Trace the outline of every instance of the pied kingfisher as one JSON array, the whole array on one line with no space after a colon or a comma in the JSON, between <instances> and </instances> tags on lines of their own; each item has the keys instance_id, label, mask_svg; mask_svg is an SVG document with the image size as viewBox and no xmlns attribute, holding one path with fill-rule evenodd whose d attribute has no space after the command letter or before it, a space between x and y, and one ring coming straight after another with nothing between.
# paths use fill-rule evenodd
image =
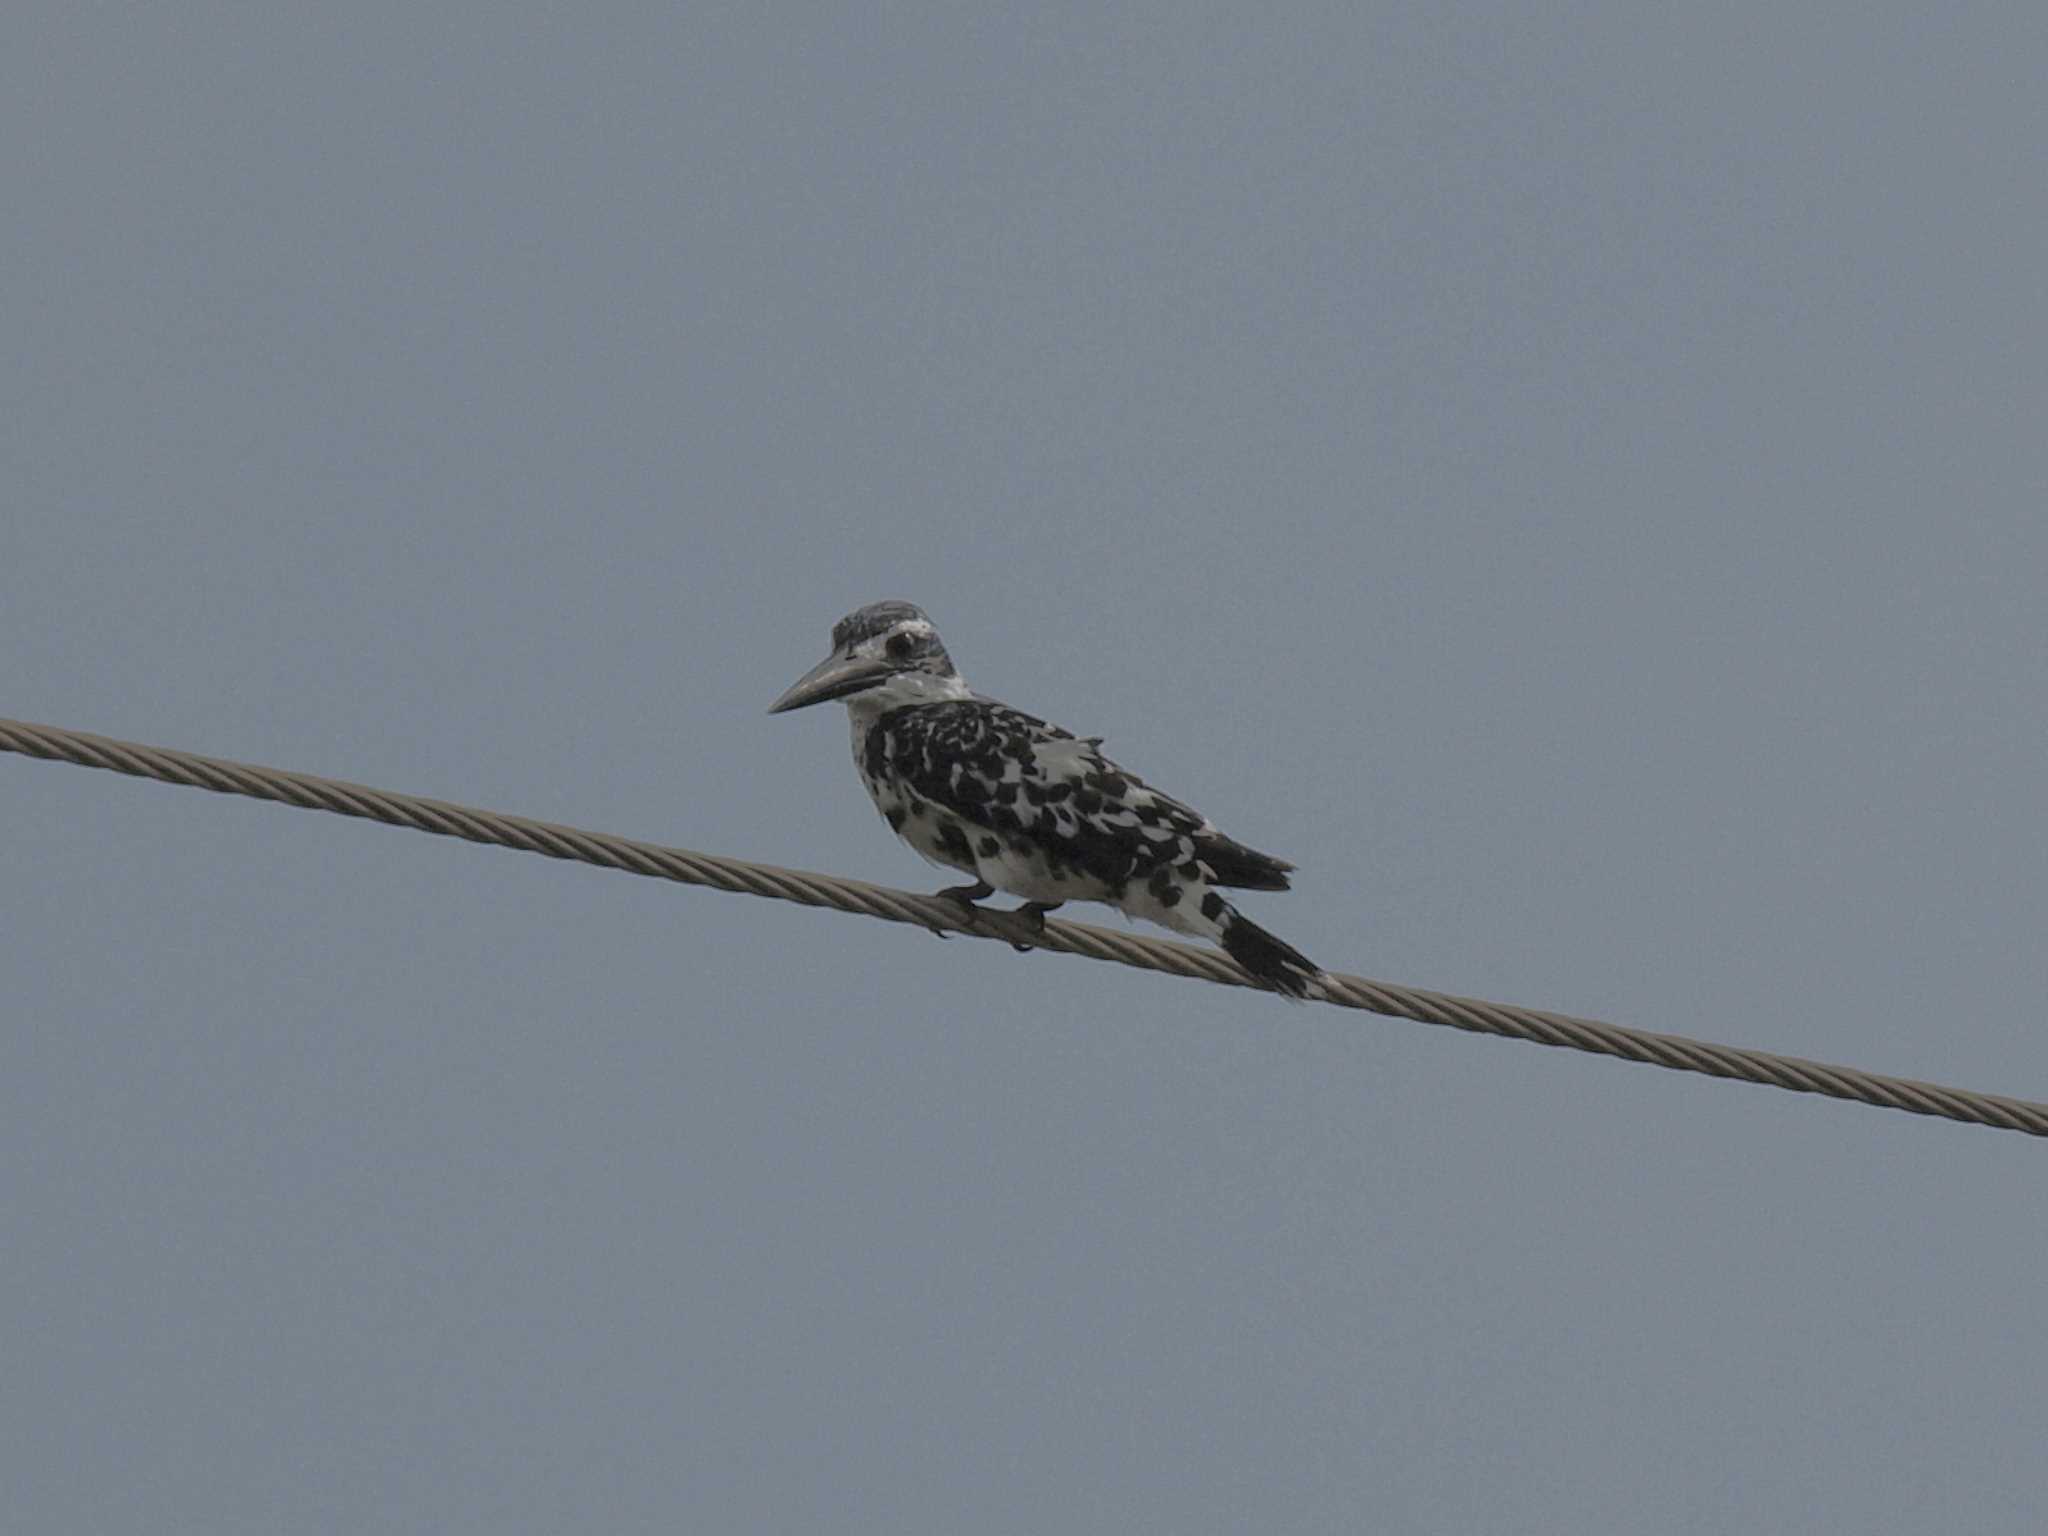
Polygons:
<instances>
[{"instance_id":1,"label":"pied kingfisher","mask_svg":"<svg viewBox=\"0 0 2048 1536\"><path fill-rule=\"evenodd\" d=\"M892 829L926 860L970 874L974 882L940 892L969 906L999 889L1026 899L1021 911L1037 918L1069 899L1100 901L1182 933L1217 941L1248 973L1291 997L1309 996L1322 974L1313 962L1239 913L1217 888L1285 890L1292 865L1227 838L1199 813L1149 786L1102 755L1099 738L1084 738L970 691L926 615L908 602L884 601L859 609L833 626L831 653L773 702L771 714L837 699L849 707L854 756L867 790Z\"/></svg>"}]
</instances>

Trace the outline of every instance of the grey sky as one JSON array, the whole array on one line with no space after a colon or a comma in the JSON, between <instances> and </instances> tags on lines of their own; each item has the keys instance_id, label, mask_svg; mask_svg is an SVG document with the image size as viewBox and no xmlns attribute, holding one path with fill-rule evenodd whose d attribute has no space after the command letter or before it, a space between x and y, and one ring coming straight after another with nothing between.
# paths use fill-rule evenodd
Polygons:
<instances>
[{"instance_id":1,"label":"grey sky","mask_svg":"<svg viewBox=\"0 0 2048 1536\"><path fill-rule=\"evenodd\" d=\"M1332 967L2026 1096L2046 1097L2048 271L2048 21L2038 6L1418 7L239 7L20 6L0 28L2 713L327 774L750 857L931 888L860 793L837 711L764 716L849 607L899 595L929 608L973 685L1081 732L1303 874L1246 910ZM925 935L7 757L6 1070L0 1073L0 1524L23 1531L2025 1531L2048 1522L2040 1143Z\"/></svg>"}]
</instances>

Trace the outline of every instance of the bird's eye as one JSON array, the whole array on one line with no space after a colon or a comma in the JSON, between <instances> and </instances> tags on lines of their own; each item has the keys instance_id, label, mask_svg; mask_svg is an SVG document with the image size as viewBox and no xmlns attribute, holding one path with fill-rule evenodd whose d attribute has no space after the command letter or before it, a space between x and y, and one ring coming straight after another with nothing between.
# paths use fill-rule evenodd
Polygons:
<instances>
[{"instance_id":1,"label":"bird's eye","mask_svg":"<svg viewBox=\"0 0 2048 1536\"><path fill-rule=\"evenodd\" d=\"M910 655L913 648L913 640L908 634L900 633L890 637L885 646L890 655L900 659Z\"/></svg>"}]
</instances>

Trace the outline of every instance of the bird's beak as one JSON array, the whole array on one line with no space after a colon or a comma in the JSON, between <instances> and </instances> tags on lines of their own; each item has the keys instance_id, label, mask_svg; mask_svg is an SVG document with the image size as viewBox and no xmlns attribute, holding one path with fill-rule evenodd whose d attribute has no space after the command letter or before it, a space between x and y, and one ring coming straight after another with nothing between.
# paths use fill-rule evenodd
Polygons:
<instances>
[{"instance_id":1,"label":"bird's beak","mask_svg":"<svg viewBox=\"0 0 2048 1536\"><path fill-rule=\"evenodd\" d=\"M835 655L828 657L808 672L780 696L768 709L771 715L845 697L881 682L890 672L887 666L873 659L845 659Z\"/></svg>"}]
</instances>

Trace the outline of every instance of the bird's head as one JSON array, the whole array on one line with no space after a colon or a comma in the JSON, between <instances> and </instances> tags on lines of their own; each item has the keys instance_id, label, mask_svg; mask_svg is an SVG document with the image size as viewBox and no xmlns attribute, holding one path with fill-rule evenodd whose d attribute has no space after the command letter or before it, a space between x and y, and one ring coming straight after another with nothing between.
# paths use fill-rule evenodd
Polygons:
<instances>
[{"instance_id":1,"label":"bird's head","mask_svg":"<svg viewBox=\"0 0 2048 1536\"><path fill-rule=\"evenodd\" d=\"M771 715L837 699L865 714L903 706L966 698L971 695L952 663L933 625L923 611L910 603L891 600L868 605L846 616L833 627L831 652L770 705Z\"/></svg>"}]
</instances>

